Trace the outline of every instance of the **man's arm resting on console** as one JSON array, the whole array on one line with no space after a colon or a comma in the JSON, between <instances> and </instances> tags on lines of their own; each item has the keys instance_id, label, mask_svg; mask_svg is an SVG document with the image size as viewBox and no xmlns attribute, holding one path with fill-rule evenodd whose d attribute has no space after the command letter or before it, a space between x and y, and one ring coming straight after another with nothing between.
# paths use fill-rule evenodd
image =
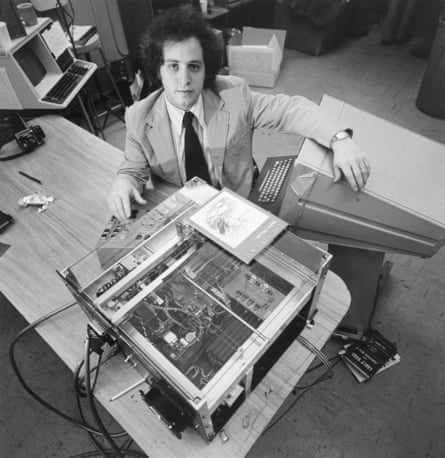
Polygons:
<instances>
[{"instance_id":1,"label":"man's arm resting on console","mask_svg":"<svg viewBox=\"0 0 445 458\"><path fill-rule=\"evenodd\" d=\"M347 127L342 124L336 119L321 108L317 104L302 96L291 96L284 94L270 95L251 91L251 121L253 128L266 128L288 133L297 134L314 140L321 145L328 148L332 138L338 131L343 130Z\"/></svg>"},{"instance_id":2,"label":"man's arm resting on console","mask_svg":"<svg viewBox=\"0 0 445 458\"><path fill-rule=\"evenodd\" d=\"M338 181L343 174L352 189L357 190L362 189L365 185L370 172L370 165L366 155L355 143L350 137L341 141L332 142L338 132L348 131L348 127L342 124L330 114L326 112L315 103L301 96L289 96L284 94L272 95L252 92L252 120L254 127L263 127L285 132L297 134L311 139L333 152L334 181Z\"/></svg>"}]
</instances>

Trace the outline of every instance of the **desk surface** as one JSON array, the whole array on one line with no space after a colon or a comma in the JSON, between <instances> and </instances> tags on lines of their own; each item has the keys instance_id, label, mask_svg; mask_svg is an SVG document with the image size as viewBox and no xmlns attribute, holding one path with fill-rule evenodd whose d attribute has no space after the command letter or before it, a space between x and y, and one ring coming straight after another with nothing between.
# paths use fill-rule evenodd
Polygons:
<instances>
[{"instance_id":1,"label":"desk surface","mask_svg":"<svg viewBox=\"0 0 445 458\"><path fill-rule=\"evenodd\" d=\"M1 210L13 216L16 222L1 235L0 242L11 246L0 258L0 289L27 321L32 321L64 304L72 301L72 296L56 273L92 251L110 215L107 205L107 196L118 165L122 158L122 152L61 117L47 116L34 121L46 132L46 143L32 153L1 164L0 173ZM296 341L267 375L227 424L224 431L229 440L223 444L219 436L209 445L192 431L186 431L182 440L176 439L151 413L135 391L113 402L108 400L141 377L118 356L109 361L102 367L95 395L149 456L176 457L243 456L247 453L314 358L313 354ZM87 319L78 307L74 307L40 326L37 330L72 371L82 359ZM323 346L345 314L350 303L350 296L343 282L334 274L329 271L319 301L319 310L314 328L303 330L303 335L319 349ZM17 203L21 197L38 191L55 199L45 212L39 213L35 207L21 208ZM155 204L171 193L172 188L164 187L150 197ZM42 186L18 174L19 169L41 180Z\"/></svg>"}]
</instances>

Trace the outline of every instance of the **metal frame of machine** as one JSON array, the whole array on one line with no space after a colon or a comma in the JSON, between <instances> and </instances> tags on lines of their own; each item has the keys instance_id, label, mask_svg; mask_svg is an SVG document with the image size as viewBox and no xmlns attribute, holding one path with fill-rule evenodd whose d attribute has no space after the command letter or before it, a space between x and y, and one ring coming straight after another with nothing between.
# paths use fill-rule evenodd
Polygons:
<instances>
[{"instance_id":1,"label":"metal frame of machine","mask_svg":"<svg viewBox=\"0 0 445 458\"><path fill-rule=\"evenodd\" d=\"M211 440L264 375L266 358L273 363L314 315L318 297L332 255L290 233L278 218L227 190L218 191L195 179L136 221L126 237L118 237L101 245L89 255L60 273L66 284L88 316L95 331L121 344L125 354L137 364L137 368L151 388L142 397L176 436L180 437L186 427L193 427L207 442ZM243 242L230 244L243 228L243 224L247 229ZM196 223L201 215L209 226L205 230ZM230 206L239 207L236 214ZM248 251L243 249L243 243L247 243ZM250 262L245 262L247 252ZM304 319L300 315L304 307Z\"/></svg>"}]
</instances>

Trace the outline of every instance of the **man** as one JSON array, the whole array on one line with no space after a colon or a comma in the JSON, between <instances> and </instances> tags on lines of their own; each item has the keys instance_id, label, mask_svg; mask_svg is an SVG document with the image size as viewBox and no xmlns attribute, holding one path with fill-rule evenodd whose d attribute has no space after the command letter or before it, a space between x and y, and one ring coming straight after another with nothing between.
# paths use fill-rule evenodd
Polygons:
<instances>
[{"instance_id":1,"label":"man","mask_svg":"<svg viewBox=\"0 0 445 458\"><path fill-rule=\"evenodd\" d=\"M217 75L222 59L223 48L217 36L201 14L189 9L171 9L156 18L141 43L147 73L152 82L160 82L162 87L129 108L126 114L127 129L125 155L109 197L110 210L122 221L130 217L132 200L144 205L142 191L151 187L151 173L179 186L192 177L188 175L190 158L184 150L191 132L184 127L184 119L192 117L193 135L198 136L201 152L193 155L203 155L205 179L217 187L227 187L246 198L252 188L255 170L252 149L253 132L257 128L268 128L309 137L333 151L334 180L338 181L343 175L353 189L358 191L365 186L370 170L368 159L352 140L346 128L321 110L317 105L303 97L264 94L251 91L244 80L236 77ZM193 115L184 116L189 110Z\"/></svg>"}]
</instances>

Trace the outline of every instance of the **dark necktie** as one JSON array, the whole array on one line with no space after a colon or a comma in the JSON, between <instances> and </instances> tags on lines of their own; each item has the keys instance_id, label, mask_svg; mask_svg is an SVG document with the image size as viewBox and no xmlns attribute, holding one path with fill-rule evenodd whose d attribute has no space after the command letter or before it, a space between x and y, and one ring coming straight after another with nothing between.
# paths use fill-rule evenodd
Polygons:
<instances>
[{"instance_id":1,"label":"dark necktie","mask_svg":"<svg viewBox=\"0 0 445 458\"><path fill-rule=\"evenodd\" d=\"M194 117L193 112L188 111L184 114L183 121L183 125L185 130L184 143L186 174L187 181L195 176L199 177L210 183L210 178L208 168L200 142L196 132L192 124Z\"/></svg>"}]
</instances>

